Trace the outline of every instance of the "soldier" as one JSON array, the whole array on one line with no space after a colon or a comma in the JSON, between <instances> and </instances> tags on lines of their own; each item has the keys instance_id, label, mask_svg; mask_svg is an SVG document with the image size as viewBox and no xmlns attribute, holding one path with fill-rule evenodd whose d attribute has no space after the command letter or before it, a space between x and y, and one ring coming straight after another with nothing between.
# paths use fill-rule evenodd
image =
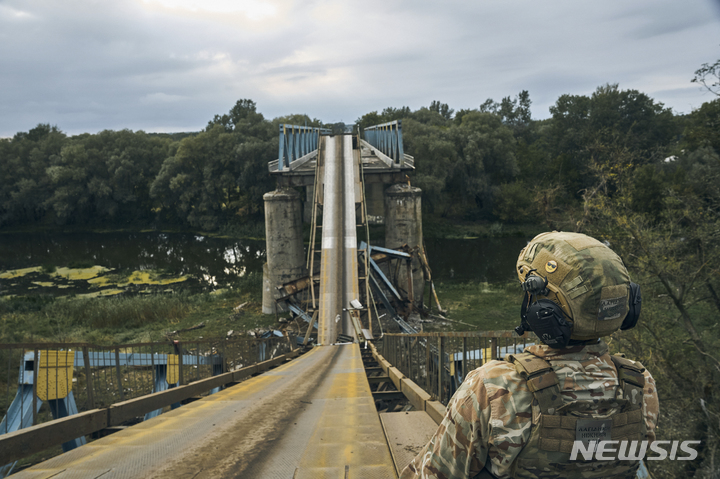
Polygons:
<instances>
[{"instance_id":1,"label":"soldier","mask_svg":"<svg viewBox=\"0 0 720 479\"><path fill-rule=\"evenodd\" d=\"M608 347L601 337L636 326L640 311L640 286L631 282L622 260L606 245L582 233L548 232L537 236L520 252L516 270L525 294L521 310L522 321L516 332L533 331L544 344L532 345L520 354L506 356L504 361L492 361L469 373L450 401L446 415L434 436L424 449L402 472L401 478L580 478L635 477L640 463L638 456L643 441L654 441L659 404L653 378L640 363L608 354ZM576 440L588 451L593 441L621 441L617 460L598 461L570 455Z\"/></svg>"}]
</instances>

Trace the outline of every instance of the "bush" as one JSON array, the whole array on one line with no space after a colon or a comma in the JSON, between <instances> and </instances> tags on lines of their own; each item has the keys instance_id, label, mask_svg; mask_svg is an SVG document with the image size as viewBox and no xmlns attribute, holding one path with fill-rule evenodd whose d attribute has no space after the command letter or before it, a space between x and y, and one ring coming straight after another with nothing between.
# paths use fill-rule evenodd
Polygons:
<instances>
[{"instance_id":1,"label":"bush","mask_svg":"<svg viewBox=\"0 0 720 479\"><path fill-rule=\"evenodd\" d=\"M532 201L533 197L532 191L527 188L522 182L501 184L499 193L496 198L494 212L502 222L519 223L528 221L535 216L536 211Z\"/></svg>"}]
</instances>

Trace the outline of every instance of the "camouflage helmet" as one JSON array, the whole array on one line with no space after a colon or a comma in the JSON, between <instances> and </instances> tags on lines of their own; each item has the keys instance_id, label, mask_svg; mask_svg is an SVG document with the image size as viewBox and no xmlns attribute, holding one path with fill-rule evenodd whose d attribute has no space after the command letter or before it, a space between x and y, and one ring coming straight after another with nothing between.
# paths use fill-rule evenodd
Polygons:
<instances>
[{"instance_id":1,"label":"camouflage helmet","mask_svg":"<svg viewBox=\"0 0 720 479\"><path fill-rule=\"evenodd\" d=\"M629 310L630 280L627 270L619 256L603 243L584 234L554 231L541 234L532 239L520 253L515 270L522 283L530 272L547 279L548 296L538 296L537 299L547 298L558 304L572 324L572 332L571 339L582 340L594 339L608 335L619 329Z\"/></svg>"}]
</instances>

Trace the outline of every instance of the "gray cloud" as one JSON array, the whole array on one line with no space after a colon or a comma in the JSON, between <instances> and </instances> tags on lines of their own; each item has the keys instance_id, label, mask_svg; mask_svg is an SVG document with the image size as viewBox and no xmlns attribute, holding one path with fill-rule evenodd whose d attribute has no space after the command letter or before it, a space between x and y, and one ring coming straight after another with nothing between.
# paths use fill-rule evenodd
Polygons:
<instances>
[{"instance_id":1,"label":"gray cloud","mask_svg":"<svg viewBox=\"0 0 720 479\"><path fill-rule=\"evenodd\" d=\"M119 0L115 2L95 2L90 0L38 1L5 0L0 3L0 136L8 136L47 121L70 133L127 128L154 131L198 130L215 114L225 112L240 98L253 98L267 118L299 111L327 121L353 121L364 113L389 106L418 108L438 98L456 108L475 108L488 97L497 99L529 89L535 117L548 117L548 109L562 93L588 94L607 82L642 91L678 111L687 112L711 98L689 80L700 64L719 58L720 9L716 0L679 3L673 0L578 2L574 0L495 2L368 1L358 2L272 0L240 3L251 10L237 11L231 2L206 0L212 11L169 8L170 0Z\"/></svg>"}]
</instances>

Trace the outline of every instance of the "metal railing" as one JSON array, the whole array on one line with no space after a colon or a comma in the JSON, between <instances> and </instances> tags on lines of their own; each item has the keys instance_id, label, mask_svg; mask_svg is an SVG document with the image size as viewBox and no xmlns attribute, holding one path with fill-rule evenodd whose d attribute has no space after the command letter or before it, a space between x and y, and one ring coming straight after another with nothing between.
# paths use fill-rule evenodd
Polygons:
<instances>
[{"instance_id":1,"label":"metal railing","mask_svg":"<svg viewBox=\"0 0 720 479\"><path fill-rule=\"evenodd\" d=\"M395 121L381 124L368 127L364 129L364 140L392 160L395 167L404 167L404 157L401 120Z\"/></svg>"},{"instance_id":2,"label":"metal railing","mask_svg":"<svg viewBox=\"0 0 720 479\"><path fill-rule=\"evenodd\" d=\"M318 142L320 134L330 134L331 130L322 128L301 126L285 124L279 124L279 140L278 171L283 171L287 168L294 162L302 159L314 154L318 147Z\"/></svg>"},{"instance_id":3,"label":"metal railing","mask_svg":"<svg viewBox=\"0 0 720 479\"><path fill-rule=\"evenodd\" d=\"M3 419L0 425L0 434L6 433L81 412L109 406L116 403L187 384L272 359L293 349L294 338L273 337L260 339L177 341L173 342L129 344L108 347L84 343L56 343L0 344L0 415ZM144 415L146 419L159 415L161 409Z\"/></svg>"},{"instance_id":4,"label":"metal railing","mask_svg":"<svg viewBox=\"0 0 720 479\"><path fill-rule=\"evenodd\" d=\"M528 333L520 337L512 331L491 331L485 332L432 333L404 334L385 334L382 339L382 344L379 350L383 357L407 377L431 395L435 399L446 405L457 388L462 382L467 373L494 359L502 359L508 354L521 353L525 347L535 343L535 336Z\"/></svg>"}]
</instances>

